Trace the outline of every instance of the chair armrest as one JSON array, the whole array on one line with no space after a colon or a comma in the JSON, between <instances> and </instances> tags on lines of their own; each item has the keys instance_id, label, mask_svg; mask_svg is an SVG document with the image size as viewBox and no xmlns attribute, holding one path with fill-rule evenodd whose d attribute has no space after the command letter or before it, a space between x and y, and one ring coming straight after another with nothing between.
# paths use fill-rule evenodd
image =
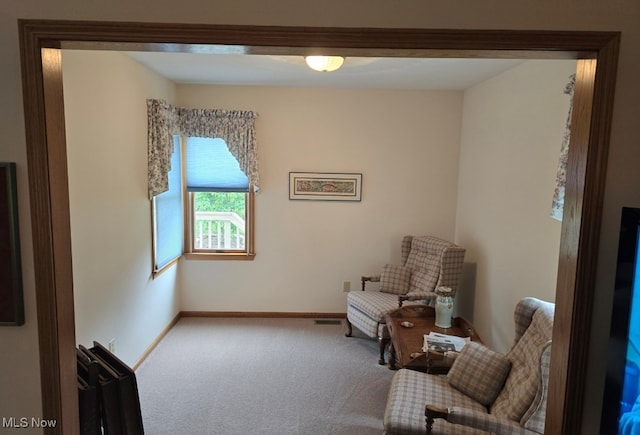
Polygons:
<instances>
[{"instance_id":1,"label":"chair armrest","mask_svg":"<svg viewBox=\"0 0 640 435\"><path fill-rule=\"evenodd\" d=\"M432 428L435 418L441 418L451 423L457 424L497 434L508 434L531 435L536 433L526 429L517 422L508 419L495 416L484 412L461 407L440 408L432 405L426 405L425 409L425 413L427 428L427 434L431 433Z\"/></svg>"},{"instance_id":2,"label":"chair armrest","mask_svg":"<svg viewBox=\"0 0 640 435\"><path fill-rule=\"evenodd\" d=\"M436 292L416 291L411 291L406 294L398 296L399 307L402 307L403 301L414 301L423 300L430 301L436 298Z\"/></svg>"},{"instance_id":3,"label":"chair armrest","mask_svg":"<svg viewBox=\"0 0 640 435\"><path fill-rule=\"evenodd\" d=\"M458 356L460 352L452 351L440 351L432 349L429 349L427 353L429 360L436 361L446 361L450 364L452 364Z\"/></svg>"},{"instance_id":4,"label":"chair armrest","mask_svg":"<svg viewBox=\"0 0 640 435\"><path fill-rule=\"evenodd\" d=\"M365 288L366 282L370 281L371 282L380 282L381 275L372 275L370 276L362 276L361 279L362 287L362 291L365 291Z\"/></svg>"},{"instance_id":5,"label":"chair armrest","mask_svg":"<svg viewBox=\"0 0 640 435\"><path fill-rule=\"evenodd\" d=\"M432 435L433 426L435 419L440 418L445 419L443 420L448 420L449 412L448 408L442 408L427 404L425 408L426 426L426 431L427 435Z\"/></svg>"},{"instance_id":6,"label":"chair armrest","mask_svg":"<svg viewBox=\"0 0 640 435\"><path fill-rule=\"evenodd\" d=\"M414 290L409 292L405 295L403 295L407 297L407 300L428 300L435 299L437 296L435 292Z\"/></svg>"},{"instance_id":7,"label":"chair armrest","mask_svg":"<svg viewBox=\"0 0 640 435\"><path fill-rule=\"evenodd\" d=\"M426 373L440 375L447 375L453 364L458 354L457 352L449 351L444 352L431 349L429 349L426 354Z\"/></svg>"}]
</instances>

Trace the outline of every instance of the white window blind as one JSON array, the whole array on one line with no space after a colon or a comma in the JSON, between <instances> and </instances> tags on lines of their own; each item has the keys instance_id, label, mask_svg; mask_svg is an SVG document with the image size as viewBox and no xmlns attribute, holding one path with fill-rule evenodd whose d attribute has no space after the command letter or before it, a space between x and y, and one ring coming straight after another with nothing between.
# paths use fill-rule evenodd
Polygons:
<instances>
[{"instance_id":1,"label":"white window blind","mask_svg":"<svg viewBox=\"0 0 640 435\"><path fill-rule=\"evenodd\" d=\"M186 187L188 192L249 192L249 179L241 169L235 157L230 153L224 140L217 138L188 137L186 143Z\"/></svg>"},{"instance_id":2,"label":"white window blind","mask_svg":"<svg viewBox=\"0 0 640 435\"><path fill-rule=\"evenodd\" d=\"M174 135L174 150L171 160L171 169L168 174L169 190L155 196L154 201L155 208L154 217L155 257L155 270L160 270L183 253L183 225L182 192L181 181L182 177L181 164L181 143L180 136Z\"/></svg>"}]
</instances>

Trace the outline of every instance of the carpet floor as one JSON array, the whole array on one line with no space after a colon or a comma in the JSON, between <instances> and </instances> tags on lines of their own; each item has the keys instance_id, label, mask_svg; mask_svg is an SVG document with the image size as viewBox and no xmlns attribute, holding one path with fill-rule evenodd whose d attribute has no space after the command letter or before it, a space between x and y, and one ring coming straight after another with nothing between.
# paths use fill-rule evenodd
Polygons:
<instances>
[{"instance_id":1,"label":"carpet floor","mask_svg":"<svg viewBox=\"0 0 640 435\"><path fill-rule=\"evenodd\" d=\"M354 332L354 337L344 337L344 324L318 324L310 319L182 318L165 337L136 371L145 434L154 435L173 434L270 435L381 434L383 430L382 420L389 386L393 372L377 364L377 342Z\"/></svg>"}]
</instances>

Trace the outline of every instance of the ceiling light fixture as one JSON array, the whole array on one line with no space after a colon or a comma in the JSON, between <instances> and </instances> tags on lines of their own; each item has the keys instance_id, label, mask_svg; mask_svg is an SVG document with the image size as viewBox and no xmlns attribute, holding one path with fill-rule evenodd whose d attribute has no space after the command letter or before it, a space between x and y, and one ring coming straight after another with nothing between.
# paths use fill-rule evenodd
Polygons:
<instances>
[{"instance_id":1,"label":"ceiling light fixture","mask_svg":"<svg viewBox=\"0 0 640 435\"><path fill-rule=\"evenodd\" d=\"M312 69L322 72L329 72L334 71L340 68L344 62L344 58L340 56L306 56L305 59L308 66Z\"/></svg>"}]
</instances>

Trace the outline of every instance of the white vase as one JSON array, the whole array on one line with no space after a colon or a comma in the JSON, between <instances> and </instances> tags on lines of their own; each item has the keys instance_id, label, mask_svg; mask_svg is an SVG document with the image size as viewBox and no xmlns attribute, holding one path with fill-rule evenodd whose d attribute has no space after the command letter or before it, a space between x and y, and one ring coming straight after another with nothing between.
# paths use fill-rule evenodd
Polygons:
<instances>
[{"instance_id":1,"label":"white vase","mask_svg":"<svg viewBox=\"0 0 640 435\"><path fill-rule=\"evenodd\" d=\"M450 328L451 324L453 307L453 299L451 296L452 289L448 287L441 286L436 289L437 295L435 305L435 326L442 328Z\"/></svg>"}]
</instances>

